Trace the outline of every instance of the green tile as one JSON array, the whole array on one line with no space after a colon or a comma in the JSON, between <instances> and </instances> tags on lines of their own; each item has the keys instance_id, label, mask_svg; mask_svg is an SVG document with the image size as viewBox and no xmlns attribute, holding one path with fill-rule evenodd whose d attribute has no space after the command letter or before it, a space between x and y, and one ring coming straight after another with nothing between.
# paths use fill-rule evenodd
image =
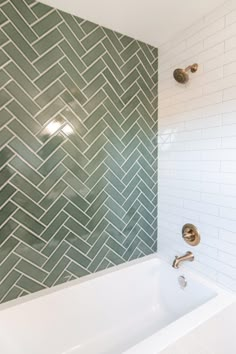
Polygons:
<instances>
[{"instance_id":1,"label":"green tile","mask_svg":"<svg viewBox=\"0 0 236 354\"><path fill-rule=\"evenodd\" d=\"M39 18L45 15L52 10L52 8L44 4L40 3L39 4L38 2L34 4L31 8L31 9L35 15ZM34 2L33 0L32 2Z\"/></svg>"},{"instance_id":2,"label":"green tile","mask_svg":"<svg viewBox=\"0 0 236 354\"><path fill-rule=\"evenodd\" d=\"M61 17L65 20L66 23L74 34L76 38L81 39L84 37L84 33L81 28L78 24L76 20L78 20L78 18L75 18L69 14L65 12L61 11L60 13Z\"/></svg>"},{"instance_id":3,"label":"green tile","mask_svg":"<svg viewBox=\"0 0 236 354\"><path fill-rule=\"evenodd\" d=\"M22 289L19 288L14 286L15 287L11 288L4 298L2 300L3 303L6 302L13 300L14 300L19 297L22 292Z\"/></svg>"},{"instance_id":4,"label":"green tile","mask_svg":"<svg viewBox=\"0 0 236 354\"><path fill-rule=\"evenodd\" d=\"M67 74L62 76L61 81L65 87L76 100L82 105L87 101L87 99L81 91L80 87L78 86L79 84L76 85L70 77ZM76 77L74 77L74 82L76 79ZM85 85L79 85L83 87ZM79 80L82 81L82 80L83 79Z\"/></svg>"},{"instance_id":5,"label":"green tile","mask_svg":"<svg viewBox=\"0 0 236 354\"><path fill-rule=\"evenodd\" d=\"M97 152L98 151L103 147L106 142L107 141L105 136L103 134L99 136L87 150L86 153L85 152L87 158L91 159Z\"/></svg>"},{"instance_id":6,"label":"green tile","mask_svg":"<svg viewBox=\"0 0 236 354\"><path fill-rule=\"evenodd\" d=\"M44 212L44 210L30 199L20 192L18 192L13 196L12 200L16 203L15 204L19 206L33 216L37 218L37 219L41 217Z\"/></svg>"},{"instance_id":7,"label":"green tile","mask_svg":"<svg viewBox=\"0 0 236 354\"><path fill-rule=\"evenodd\" d=\"M63 240L64 240L66 236L69 232L65 227L61 227L58 231L57 230L51 239L46 245L42 251L40 252L43 254L48 257L50 256L59 245L62 241Z\"/></svg>"},{"instance_id":8,"label":"green tile","mask_svg":"<svg viewBox=\"0 0 236 354\"><path fill-rule=\"evenodd\" d=\"M108 38L105 38L102 42L107 51L114 61L115 63L118 67L122 66L124 62L123 62L122 58L117 52L113 45Z\"/></svg>"},{"instance_id":9,"label":"green tile","mask_svg":"<svg viewBox=\"0 0 236 354\"><path fill-rule=\"evenodd\" d=\"M82 267L77 264L73 262L67 267L68 271L77 277L81 277L89 274L89 271L88 271Z\"/></svg>"},{"instance_id":10,"label":"green tile","mask_svg":"<svg viewBox=\"0 0 236 354\"><path fill-rule=\"evenodd\" d=\"M57 98L60 93L64 91L64 88L62 84L58 81L56 81L39 96L36 98L35 102L42 108L43 108L52 101L56 98Z\"/></svg>"},{"instance_id":11,"label":"green tile","mask_svg":"<svg viewBox=\"0 0 236 354\"><path fill-rule=\"evenodd\" d=\"M94 258L97 254L98 254L99 250L103 247L107 240L109 236L106 232L103 232L98 238L91 249L90 250L88 254L88 257L92 258L93 260Z\"/></svg>"},{"instance_id":12,"label":"green tile","mask_svg":"<svg viewBox=\"0 0 236 354\"><path fill-rule=\"evenodd\" d=\"M3 280L2 284L1 282L0 293L0 301L2 300L5 295L7 295L8 291L10 291L11 288L16 282L20 277L21 275L20 273L14 270Z\"/></svg>"},{"instance_id":13,"label":"green tile","mask_svg":"<svg viewBox=\"0 0 236 354\"><path fill-rule=\"evenodd\" d=\"M39 110L39 108L34 101L31 100L29 96L25 94L21 87L15 82L14 83L13 81L8 84L7 83L6 89L15 99L17 101L32 115L35 115Z\"/></svg>"},{"instance_id":14,"label":"green tile","mask_svg":"<svg viewBox=\"0 0 236 354\"><path fill-rule=\"evenodd\" d=\"M7 42L8 41L8 37L4 34L2 30L0 30L0 46L1 46Z\"/></svg>"},{"instance_id":15,"label":"green tile","mask_svg":"<svg viewBox=\"0 0 236 354\"><path fill-rule=\"evenodd\" d=\"M53 64L63 57L63 53L60 49L60 48L56 46L43 55L38 58L34 63L35 68L40 71L40 73L44 72L46 70Z\"/></svg>"},{"instance_id":16,"label":"green tile","mask_svg":"<svg viewBox=\"0 0 236 354\"><path fill-rule=\"evenodd\" d=\"M8 55L19 67L28 77L32 80L36 78L38 74L36 69L31 65L30 64L26 57L22 54L20 50L14 45L15 44L11 42L4 46L4 50L6 51ZM1 50L0 52L0 65L1 65L3 58L2 60ZM7 58L5 54L4 59L6 63L8 56Z\"/></svg>"},{"instance_id":17,"label":"green tile","mask_svg":"<svg viewBox=\"0 0 236 354\"><path fill-rule=\"evenodd\" d=\"M55 65L47 71L35 81L35 85L41 90L43 90L47 87L53 82L60 77L63 73L63 71L61 67L57 64Z\"/></svg>"},{"instance_id":18,"label":"green tile","mask_svg":"<svg viewBox=\"0 0 236 354\"><path fill-rule=\"evenodd\" d=\"M49 241L53 238L58 230L64 223L68 217L64 212L61 212L52 222L49 227L46 228L46 229L41 236L42 239L48 242Z\"/></svg>"},{"instance_id":19,"label":"green tile","mask_svg":"<svg viewBox=\"0 0 236 354\"><path fill-rule=\"evenodd\" d=\"M84 105L85 110L89 113L91 114L104 100L106 97L105 93L101 90L100 90Z\"/></svg>"},{"instance_id":20,"label":"green tile","mask_svg":"<svg viewBox=\"0 0 236 354\"><path fill-rule=\"evenodd\" d=\"M63 158L65 155L64 151L59 148L51 157L49 157L47 161L40 167L39 172L40 173L45 177L54 169Z\"/></svg>"},{"instance_id":21,"label":"green tile","mask_svg":"<svg viewBox=\"0 0 236 354\"><path fill-rule=\"evenodd\" d=\"M65 55L69 57L70 58L70 62L72 62L72 63L76 69L77 70L81 73L81 72L85 71L86 67L83 63L79 56L78 55L74 50L68 43L68 42L64 40L60 43L60 47Z\"/></svg>"},{"instance_id":22,"label":"green tile","mask_svg":"<svg viewBox=\"0 0 236 354\"><path fill-rule=\"evenodd\" d=\"M63 145L63 149L75 160L77 161L80 166L84 167L89 162L85 155L83 154L82 154L80 150L75 147L70 141L66 141Z\"/></svg>"},{"instance_id":23,"label":"green tile","mask_svg":"<svg viewBox=\"0 0 236 354\"><path fill-rule=\"evenodd\" d=\"M98 43L101 39L105 37L105 34L102 28L101 27L97 27L97 29L95 30L85 38L81 41L82 45L88 50Z\"/></svg>"},{"instance_id":24,"label":"green tile","mask_svg":"<svg viewBox=\"0 0 236 354\"><path fill-rule=\"evenodd\" d=\"M63 178L64 181L70 186L78 193L82 196L84 196L88 194L89 190L78 178L71 173L69 172L67 172L65 176Z\"/></svg>"},{"instance_id":25,"label":"green tile","mask_svg":"<svg viewBox=\"0 0 236 354\"><path fill-rule=\"evenodd\" d=\"M80 237L80 238L85 239L87 238L89 234L89 230L84 227L73 219L71 218L70 218L66 221L65 225L68 229L69 232L69 230L74 231L72 232Z\"/></svg>"},{"instance_id":26,"label":"green tile","mask_svg":"<svg viewBox=\"0 0 236 354\"><path fill-rule=\"evenodd\" d=\"M64 141L65 140L63 135L59 133L51 138L40 150L38 150L37 154L42 158L40 159L46 160L49 156L55 152L55 151Z\"/></svg>"},{"instance_id":27,"label":"green tile","mask_svg":"<svg viewBox=\"0 0 236 354\"><path fill-rule=\"evenodd\" d=\"M89 66L89 67L83 74L84 79L89 83L100 73L101 73L105 66L104 62L100 59L98 59L93 65Z\"/></svg>"},{"instance_id":28,"label":"green tile","mask_svg":"<svg viewBox=\"0 0 236 354\"><path fill-rule=\"evenodd\" d=\"M107 156L107 154L105 150L101 149L90 161L87 165L86 167L86 171L89 175L90 174L104 161Z\"/></svg>"},{"instance_id":29,"label":"green tile","mask_svg":"<svg viewBox=\"0 0 236 354\"><path fill-rule=\"evenodd\" d=\"M35 281L31 279L26 276L22 276L17 283L17 285L28 292L32 293L45 289L45 286L40 283Z\"/></svg>"},{"instance_id":30,"label":"green tile","mask_svg":"<svg viewBox=\"0 0 236 354\"><path fill-rule=\"evenodd\" d=\"M29 166L22 160L16 156L15 158L11 160L10 164L15 170L19 172L26 178L34 184L36 185L39 184L42 179L42 177L34 170Z\"/></svg>"},{"instance_id":31,"label":"green tile","mask_svg":"<svg viewBox=\"0 0 236 354\"><path fill-rule=\"evenodd\" d=\"M1 25L7 21L7 19L5 15L3 13L1 9L0 14L0 25Z\"/></svg>"},{"instance_id":32,"label":"green tile","mask_svg":"<svg viewBox=\"0 0 236 354\"><path fill-rule=\"evenodd\" d=\"M15 237L11 237L7 239L5 243L1 246L0 251L1 249L0 259L1 263L15 248L19 242L19 241L14 238Z\"/></svg>"},{"instance_id":33,"label":"green tile","mask_svg":"<svg viewBox=\"0 0 236 354\"><path fill-rule=\"evenodd\" d=\"M93 202L105 187L107 183L105 179L103 178L101 178L89 192L86 196L86 200L91 203L92 202Z\"/></svg>"},{"instance_id":34,"label":"green tile","mask_svg":"<svg viewBox=\"0 0 236 354\"><path fill-rule=\"evenodd\" d=\"M10 3L9 2L2 6L2 9L4 12L8 17L14 24L15 26L24 38L30 43L31 43L37 39L37 37L30 27L22 18Z\"/></svg>"},{"instance_id":35,"label":"green tile","mask_svg":"<svg viewBox=\"0 0 236 354\"><path fill-rule=\"evenodd\" d=\"M94 245L96 241L97 243L98 238L106 228L108 224L108 222L104 219L97 224L95 228L92 232L87 240L87 242L92 245Z\"/></svg>"},{"instance_id":36,"label":"green tile","mask_svg":"<svg viewBox=\"0 0 236 354\"><path fill-rule=\"evenodd\" d=\"M124 263L123 257L122 259L119 255L112 251L109 251L107 255L106 254L107 259L109 259L113 264L118 265Z\"/></svg>"},{"instance_id":37,"label":"green tile","mask_svg":"<svg viewBox=\"0 0 236 354\"><path fill-rule=\"evenodd\" d=\"M0 195L0 206L2 206L12 195L16 191L15 188L8 184L4 186L2 190L1 188Z\"/></svg>"},{"instance_id":38,"label":"green tile","mask_svg":"<svg viewBox=\"0 0 236 354\"><path fill-rule=\"evenodd\" d=\"M75 248L70 248L66 254L67 256L73 260L76 264L81 265L81 266L87 268L90 263L90 259L77 250L73 249Z\"/></svg>"},{"instance_id":39,"label":"green tile","mask_svg":"<svg viewBox=\"0 0 236 354\"><path fill-rule=\"evenodd\" d=\"M40 253L29 247L25 244L22 244L21 242L21 244L17 246L14 252L18 255L20 256L39 267L43 267L42 266L47 260L47 258Z\"/></svg>"},{"instance_id":40,"label":"green tile","mask_svg":"<svg viewBox=\"0 0 236 354\"><path fill-rule=\"evenodd\" d=\"M104 118L104 120L107 124L108 127L112 127L112 128L116 133L117 137L121 139L123 137L124 133L124 131L116 121L110 114L106 114Z\"/></svg>"},{"instance_id":41,"label":"green tile","mask_svg":"<svg viewBox=\"0 0 236 354\"><path fill-rule=\"evenodd\" d=\"M47 193L56 183L64 174L66 171L65 167L62 165L58 165L52 172L52 173L48 175L38 187L42 192ZM41 194L42 196L44 195L42 194Z\"/></svg>"},{"instance_id":42,"label":"green tile","mask_svg":"<svg viewBox=\"0 0 236 354\"><path fill-rule=\"evenodd\" d=\"M157 249L156 235L157 223L157 185L156 181L157 157L157 87L158 51L151 46L79 18L31 0L0 1L2 5L0 12L0 66L4 65L4 69L0 70L0 83L1 129L0 138L2 150L0 156L1 209L0 214L0 281L5 278L0 287L0 303L49 287L152 253ZM55 123L56 130L50 133L50 128Z\"/></svg>"},{"instance_id":43,"label":"green tile","mask_svg":"<svg viewBox=\"0 0 236 354\"><path fill-rule=\"evenodd\" d=\"M111 222L111 224L113 224L117 229L121 231L125 226L125 225L120 218L119 218L111 211L109 211L106 216L107 220Z\"/></svg>"},{"instance_id":44,"label":"green tile","mask_svg":"<svg viewBox=\"0 0 236 354\"><path fill-rule=\"evenodd\" d=\"M107 85L104 86L104 90L109 98L110 98L112 102L120 112L124 106L124 105L121 99L120 98L112 88L111 86L107 84Z\"/></svg>"},{"instance_id":45,"label":"green tile","mask_svg":"<svg viewBox=\"0 0 236 354\"><path fill-rule=\"evenodd\" d=\"M105 69L103 73L103 74L106 78L107 80L115 91L117 95L121 96L124 92L123 88L122 87L113 74L110 70L106 69Z\"/></svg>"},{"instance_id":46,"label":"green tile","mask_svg":"<svg viewBox=\"0 0 236 354\"><path fill-rule=\"evenodd\" d=\"M56 113L64 108L64 105L62 101L58 98L56 98L56 99L43 109L41 110L39 114L35 117L38 122L43 125L44 124L51 118L56 115Z\"/></svg>"},{"instance_id":47,"label":"green tile","mask_svg":"<svg viewBox=\"0 0 236 354\"><path fill-rule=\"evenodd\" d=\"M23 17L26 21L27 23L32 24L36 19L36 18L31 10L27 5L22 2L24 1L15 0L11 0L11 1ZM28 0L28 3L30 4L33 2L30 0Z\"/></svg>"},{"instance_id":48,"label":"green tile","mask_svg":"<svg viewBox=\"0 0 236 354\"><path fill-rule=\"evenodd\" d=\"M12 177L10 176L14 175L14 170L9 166L5 166L4 168L0 170L0 187L2 187L6 181L7 181Z\"/></svg>"},{"instance_id":49,"label":"green tile","mask_svg":"<svg viewBox=\"0 0 236 354\"><path fill-rule=\"evenodd\" d=\"M101 88L105 83L106 82L104 76L100 75L99 75L83 90L84 94L89 98L95 94L99 88Z\"/></svg>"},{"instance_id":50,"label":"green tile","mask_svg":"<svg viewBox=\"0 0 236 354\"><path fill-rule=\"evenodd\" d=\"M0 126L2 128L4 124L8 123L11 120L12 116L4 107L0 112L1 117ZM9 109L9 104L8 107Z\"/></svg>"},{"instance_id":51,"label":"green tile","mask_svg":"<svg viewBox=\"0 0 236 354\"><path fill-rule=\"evenodd\" d=\"M41 145L37 138L26 129L25 128L19 121L15 119L9 124L9 128L18 136L23 140L25 144L35 151L39 149L41 146ZM37 159L37 157L34 158Z\"/></svg>"},{"instance_id":52,"label":"green tile","mask_svg":"<svg viewBox=\"0 0 236 354\"><path fill-rule=\"evenodd\" d=\"M109 250L108 247L104 246L103 246L101 250L98 253L91 263L88 269L89 269L90 272L95 272L100 263L104 260L104 257L108 254Z\"/></svg>"},{"instance_id":53,"label":"green tile","mask_svg":"<svg viewBox=\"0 0 236 354\"><path fill-rule=\"evenodd\" d=\"M104 53L103 59L105 62L107 66L119 82L120 81L121 81L123 77L123 75L121 71L116 65L116 64L112 58L107 52L105 55Z\"/></svg>"},{"instance_id":54,"label":"green tile","mask_svg":"<svg viewBox=\"0 0 236 354\"><path fill-rule=\"evenodd\" d=\"M39 37L43 35L50 30L56 26L62 21L60 17L55 10L31 27L36 32Z\"/></svg>"},{"instance_id":55,"label":"green tile","mask_svg":"<svg viewBox=\"0 0 236 354\"><path fill-rule=\"evenodd\" d=\"M43 198L43 193L42 193L33 185L28 181L21 176L17 174L11 179L11 183L17 188L18 188L28 196L36 202Z\"/></svg>"},{"instance_id":56,"label":"green tile","mask_svg":"<svg viewBox=\"0 0 236 354\"><path fill-rule=\"evenodd\" d=\"M108 210L107 209L105 206L102 206L93 216L89 223L87 224L87 228L91 231L93 231L96 227L100 220L102 220L107 213Z\"/></svg>"},{"instance_id":57,"label":"green tile","mask_svg":"<svg viewBox=\"0 0 236 354\"><path fill-rule=\"evenodd\" d=\"M72 95L67 91L62 94L61 97L65 102L78 117L78 118L83 120L87 117L87 113L85 111L78 102L74 99Z\"/></svg>"},{"instance_id":58,"label":"green tile","mask_svg":"<svg viewBox=\"0 0 236 354\"><path fill-rule=\"evenodd\" d=\"M68 198L67 199L72 201L73 203L74 204L80 208L80 209L84 211L88 209L89 207L89 203L86 202L86 200L76 193L72 188L68 187L64 192L64 196Z\"/></svg>"},{"instance_id":59,"label":"green tile","mask_svg":"<svg viewBox=\"0 0 236 354\"><path fill-rule=\"evenodd\" d=\"M106 112L105 108L103 106L99 106L93 113L89 115L89 116L84 123L88 129L92 128L92 127L96 121L97 123L101 117L103 117Z\"/></svg>"},{"instance_id":60,"label":"green tile","mask_svg":"<svg viewBox=\"0 0 236 354\"><path fill-rule=\"evenodd\" d=\"M83 56L83 60L87 66L89 66L94 63L97 59L98 58L105 52L105 48L99 43Z\"/></svg>"},{"instance_id":61,"label":"green tile","mask_svg":"<svg viewBox=\"0 0 236 354\"><path fill-rule=\"evenodd\" d=\"M2 87L11 79L10 76L3 71L1 71L0 74L0 87Z\"/></svg>"},{"instance_id":62,"label":"green tile","mask_svg":"<svg viewBox=\"0 0 236 354\"><path fill-rule=\"evenodd\" d=\"M48 225L55 217L63 208L67 202L67 200L63 197L61 196L53 205L45 214L40 220L44 225Z\"/></svg>"},{"instance_id":63,"label":"green tile","mask_svg":"<svg viewBox=\"0 0 236 354\"><path fill-rule=\"evenodd\" d=\"M113 250L114 250L114 252L121 256L125 253L126 249L121 245L113 239L111 238L108 239L106 244Z\"/></svg>"},{"instance_id":64,"label":"green tile","mask_svg":"<svg viewBox=\"0 0 236 354\"><path fill-rule=\"evenodd\" d=\"M103 30L106 34L110 40L111 42L118 52L121 52L123 49L123 47L120 42L118 38L117 37L117 33L109 29L105 28L103 28Z\"/></svg>"},{"instance_id":65,"label":"green tile","mask_svg":"<svg viewBox=\"0 0 236 354\"><path fill-rule=\"evenodd\" d=\"M86 182L86 186L89 188L93 188L93 187L96 183L96 182L102 178L107 170L107 167L103 164L102 163L88 179Z\"/></svg>"},{"instance_id":66,"label":"green tile","mask_svg":"<svg viewBox=\"0 0 236 354\"><path fill-rule=\"evenodd\" d=\"M85 226L89 221L89 219L87 215L73 205L74 204L69 203L65 208L65 211L74 218L80 223Z\"/></svg>"},{"instance_id":67,"label":"green tile","mask_svg":"<svg viewBox=\"0 0 236 354\"><path fill-rule=\"evenodd\" d=\"M42 208L47 209L51 206L64 191L67 187L67 185L61 180L58 181L60 182L57 182L45 197L41 200L40 205Z\"/></svg>"},{"instance_id":68,"label":"green tile","mask_svg":"<svg viewBox=\"0 0 236 354\"><path fill-rule=\"evenodd\" d=\"M6 128L3 128L0 132L0 148L3 148L1 147L7 143L5 142L8 142L13 136L11 132Z\"/></svg>"},{"instance_id":69,"label":"green tile","mask_svg":"<svg viewBox=\"0 0 236 354\"><path fill-rule=\"evenodd\" d=\"M124 96L123 94L121 98L123 102L123 103L127 104L139 91L140 90L139 86L135 83L124 93Z\"/></svg>"},{"instance_id":70,"label":"green tile","mask_svg":"<svg viewBox=\"0 0 236 354\"><path fill-rule=\"evenodd\" d=\"M44 283L45 285L49 287L53 285L70 262L70 260L69 259L64 257L59 261L57 265L45 280Z\"/></svg>"},{"instance_id":71,"label":"green tile","mask_svg":"<svg viewBox=\"0 0 236 354\"><path fill-rule=\"evenodd\" d=\"M11 100L11 96L4 90L6 89L2 89L1 91L0 89L0 107L4 106L5 104Z\"/></svg>"},{"instance_id":72,"label":"green tile","mask_svg":"<svg viewBox=\"0 0 236 354\"><path fill-rule=\"evenodd\" d=\"M46 263L44 264L43 269L48 272L51 272L54 267L66 252L70 246L67 243L63 242L55 249L55 250Z\"/></svg>"},{"instance_id":73,"label":"green tile","mask_svg":"<svg viewBox=\"0 0 236 354\"><path fill-rule=\"evenodd\" d=\"M14 219L19 222L32 231L38 235L40 235L44 229L45 227L35 219L30 216L23 211L19 209L14 215Z\"/></svg>"},{"instance_id":74,"label":"green tile","mask_svg":"<svg viewBox=\"0 0 236 354\"><path fill-rule=\"evenodd\" d=\"M9 160L12 158L13 154L14 153L10 150L9 149L8 147L4 147L1 151L0 158L0 168Z\"/></svg>"},{"instance_id":75,"label":"green tile","mask_svg":"<svg viewBox=\"0 0 236 354\"><path fill-rule=\"evenodd\" d=\"M37 155L33 153L30 149L17 138L14 138L8 145L18 154L33 167L36 168L37 168L41 165L42 161L42 160L39 159Z\"/></svg>"},{"instance_id":76,"label":"green tile","mask_svg":"<svg viewBox=\"0 0 236 354\"><path fill-rule=\"evenodd\" d=\"M62 23L59 27L60 30L63 35L68 42L75 50L79 56L83 56L81 55L85 54L85 50L84 49L80 43L78 38L76 36L67 25L66 23Z\"/></svg>"},{"instance_id":77,"label":"green tile","mask_svg":"<svg viewBox=\"0 0 236 354\"><path fill-rule=\"evenodd\" d=\"M35 60L37 58L37 54L33 48L28 43L24 38L22 34L11 24L13 23L9 23L5 25L4 24L3 30L10 38L16 46L17 47L21 50L23 49L24 51L24 55L31 61Z\"/></svg>"},{"instance_id":78,"label":"green tile","mask_svg":"<svg viewBox=\"0 0 236 354\"><path fill-rule=\"evenodd\" d=\"M70 234L66 237L66 241L75 248L80 251L84 253L86 253L89 251L90 247L91 246L84 241L78 237L74 234L72 233L68 233Z\"/></svg>"},{"instance_id":79,"label":"green tile","mask_svg":"<svg viewBox=\"0 0 236 354\"><path fill-rule=\"evenodd\" d=\"M33 46L36 51L41 55L54 46L62 39L62 36L58 30L59 29L54 29L42 38L39 39Z\"/></svg>"},{"instance_id":80,"label":"green tile","mask_svg":"<svg viewBox=\"0 0 236 354\"><path fill-rule=\"evenodd\" d=\"M27 261L22 259L16 266L15 269L30 277L39 282L42 282L43 280L47 275L48 274L38 267L35 266Z\"/></svg>"}]
</instances>

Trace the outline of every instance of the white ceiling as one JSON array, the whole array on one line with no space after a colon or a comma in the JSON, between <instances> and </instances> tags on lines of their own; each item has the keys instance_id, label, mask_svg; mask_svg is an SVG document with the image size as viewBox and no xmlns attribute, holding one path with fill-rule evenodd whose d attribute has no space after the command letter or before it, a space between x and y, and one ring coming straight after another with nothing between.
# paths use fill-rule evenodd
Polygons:
<instances>
[{"instance_id":1,"label":"white ceiling","mask_svg":"<svg viewBox=\"0 0 236 354\"><path fill-rule=\"evenodd\" d=\"M117 31L148 43L157 46L165 42L173 36L176 32L181 31L224 2L224 0L40 0L44 3L68 12L101 25Z\"/></svg>"}]
</instances>

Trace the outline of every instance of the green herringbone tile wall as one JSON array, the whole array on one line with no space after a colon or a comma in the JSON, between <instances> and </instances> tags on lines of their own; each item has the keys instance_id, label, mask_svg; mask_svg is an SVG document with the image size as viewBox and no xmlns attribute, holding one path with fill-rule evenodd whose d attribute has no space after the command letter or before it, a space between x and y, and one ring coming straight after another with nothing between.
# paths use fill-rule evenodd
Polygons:
<instances>
[{"instance_id":1,"label":"green herringbone tile wall","mask_svg":"<svg viewBox=\"0 0 236 354\"><path fill-rule=\"evenodd\" d=\"M48 7L32 0L0 0L0 184L1 188L0 195L0 303L130 260L149 254L156 251L157 177L157 147L156 143L157 123L157 49L84 20Z\"/></svg>"}]
</instances>

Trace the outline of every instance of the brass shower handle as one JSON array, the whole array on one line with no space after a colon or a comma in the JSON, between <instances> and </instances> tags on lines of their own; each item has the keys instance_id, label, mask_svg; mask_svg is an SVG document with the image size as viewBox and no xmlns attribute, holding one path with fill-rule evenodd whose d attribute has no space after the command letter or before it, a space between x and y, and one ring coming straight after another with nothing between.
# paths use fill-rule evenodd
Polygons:
<instances>
[{"instance_id":1,"label":"brass shower handle","mask_svg":"<svg viewBox=\"0 0 236 354\"><path fill-rule=\"evenodd\" d=\"M194 225L190 224L185 224L182 229L182 236L183 238L189 245L194 246L198 245L200 242L200 235L198 230Z\"/></svg>"},{"instance_id":2,"label":"brass shower handle","mask_svg":"<svg viewBox=\"0 0 236 354\"><path fill-rule=\"evenodd\" d=\"M195 239L195 235L192 230L189 232L185 232L183 235L183 239L184 237L185 241L193 242Z\"/></svg>"}]
</instances>

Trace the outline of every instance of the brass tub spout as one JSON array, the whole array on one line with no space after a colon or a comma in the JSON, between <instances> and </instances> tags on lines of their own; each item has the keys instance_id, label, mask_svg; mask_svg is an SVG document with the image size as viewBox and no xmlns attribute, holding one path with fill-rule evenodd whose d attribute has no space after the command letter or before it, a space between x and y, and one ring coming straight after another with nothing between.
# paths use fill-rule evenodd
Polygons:
<instances>
[{"instance_id":1,"label":"brass tub spout","mask_svg":"<svg viewBox=\"0 0 236 354\"><path fill-rule=\"evenodd\" d=\"M178 269L181 263L185 262L186 261L192 261L190 262L194 261L194 254L193 256L192 252L188 251L185 255L181 256L180 257L176 256L174 261L172 265L173 268Z\"/></svg>"}]
</instances>

